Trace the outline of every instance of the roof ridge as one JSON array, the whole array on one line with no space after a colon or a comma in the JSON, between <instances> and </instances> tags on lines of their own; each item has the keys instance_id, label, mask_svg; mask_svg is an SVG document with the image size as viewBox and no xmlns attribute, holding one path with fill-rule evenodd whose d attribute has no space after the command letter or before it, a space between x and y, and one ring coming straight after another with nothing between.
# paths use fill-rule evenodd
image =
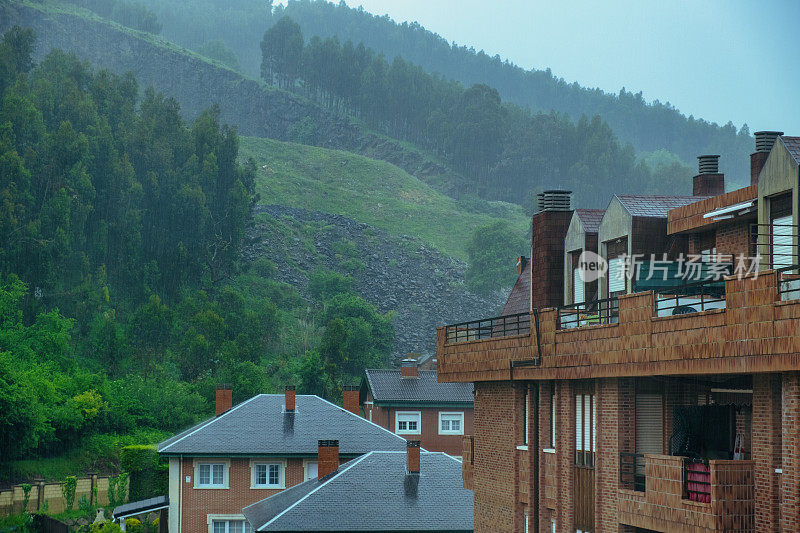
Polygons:
<instances>
[{"instance_id":1,"label":"roof ridge","mask_svg":"<svg viewBox=\"0 0 800 533\"><path fill-rule=\"evenodd\" d=\"M228 410L221 414L207 421L207 423L202 425L194 430L169 444L160 450L157 450L158 453L162 453L170 447L188 437L193 435L202 429L204 429L212 424L216 421L221 419L230 413L249 403L255 399L266 395L262 394L258 394Z\"/></svg>"},{"instance_id":2,"label":"roof ridge","mask_svg":"<svg viewBox=\"0 0 800 533\"><path fill-rule=\"evenodd\" d=\"M371 424L377 427L395 437L404 441L407 440L400 436L381 426L367 419L333 403L321 397L317 397L321 400L353 416L366 423ZM376 450L371 450L369 453Z\"/></svg>"},{"instance_id":3,"label":"roof ridge","mask_svg":"<svg viewBox=\"0 0 800 533\"><path fill-rule=\"evenodd\" d=\"M267 522L261 525L256 530L260 531L285 514L315 493L323 487L358 464L366 458L376 452L371 451L347 463L345 463L346 467L342 469L328 479L293 503L285 509L276 515ZM260 502L256 502L250 505L256 505Z\"/></svg>"}]
</instances>

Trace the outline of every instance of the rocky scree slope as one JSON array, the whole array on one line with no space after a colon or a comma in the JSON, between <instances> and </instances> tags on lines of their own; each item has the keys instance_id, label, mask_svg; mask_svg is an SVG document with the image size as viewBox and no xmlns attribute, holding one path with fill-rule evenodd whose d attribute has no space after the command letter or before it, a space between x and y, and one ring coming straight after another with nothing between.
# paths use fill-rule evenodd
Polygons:
<instances>
[{"instance_id":1,"label":"rocky scree slope","mask_svg":"<svg viewBox=\"0 0 800 533\"><path fill-rule=\"evenodd\" d=\"M276 224L259 221L248 231L248 241L242 253L247 262L264 257L274 262L278 268L277 280L292 284L308 299L308 276L320 267L349 274L354 278L356 291L383 313L395 311L395 338L394 357L398 359L410 352L429 354L436 351L436 326L497 315L506 297L501 293L484 298L468 292L463 283L466 267L465 263L448 257L408 236L394 237L379 229L343 216L276 205L258 205L255 210L257 221L262 213L270 216L279 225L284 224L295 228L312 228L304 240L302 231L290 234L275 231ZM341 243L348 243L357 255L349 258L341 255ZM347 259L356 259L357 268L347 267Z\"/></svg>"}]
</instances>

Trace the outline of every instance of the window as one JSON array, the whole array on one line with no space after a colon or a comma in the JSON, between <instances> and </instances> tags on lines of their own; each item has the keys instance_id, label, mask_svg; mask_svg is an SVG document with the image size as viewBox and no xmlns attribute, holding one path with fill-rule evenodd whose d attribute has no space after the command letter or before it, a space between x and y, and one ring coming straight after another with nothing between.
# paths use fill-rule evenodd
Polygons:
<instances>
[{"instance_id":1,"label":"window","mask_svg":"<svg viewBox=\"0 0 800 533\"><path fill-rule=\"evenodd\" d=\"M550 400L550 444L550 448L555 449L556 439L556 402L555 383L551 383Z\"/></svg>"},{"instance_id":2,"label":"window","mask_svg":"<svg viewBox=\"0 0 800 533\"><path fill-rule=\"evenodd\" d=\"M623 238L616 241L607 243L606 246L606 257L608 260L608 267L607 278L608 282L607 293L608 297L626 293L627 289L626 261L627 247L627 239Z\"/></svg>"},{"instance_id":3,"label":"window","mask_svg":"<svg viewBox=\"0 0 800 533\"><path fill-rule=\"evenodd\" d=\"M253 487L260 488L283 488L282 463L256 463L253 467Z\"/></svg>"},{"instance_id":4,"label":"window","mask_svg":"<svg viewBox=\"0 0 800 533\"><path fill-rule=\"evenodd\" d=\"M318 477L318 461L309 461L305 463L305 480L314 479Z\"/></svg>"},{"instance_id":5,"label":"window","mask_svg":"<svg viewBox=\"0 0 800 533\"><path fill-rule=\"evenodd\" d=\"M212 533L253 533L252 526L245 520L213 520L212 525Z\"/></svg>"},{"instance_id":6,"label":"window","mask_svg":"<svg viewBox=\"0 0 800 533\"><path fill-rule=\"evenodd\" d=\"M225 467L225 463L198 463L197 480L197 487L225 487L225 474L224 476Z\"/></svg>"},{"instance_id":7,"label":"window","mask_svg":"<svg viewBox=\"0 0 800 533\"><path fill-rule=\"evenodd\" d=\"M576 431L576 465L590 467L594 467L594 456L596 440L596 405L595 396L590 394L576 394L575 399Z\"/></svg>"},{"instance_id":8,"label":"window","mask_svg":"<svg viewBox=\"0 0 800 533\"><path fill-rule=\"evenodd\" d=\"M773 268L780 268L784 266L788 266L794 264L793 234L794 232L792 210L792 194L790 193L770 198L771 240L771 264Z\"/></svg>"},{"instance_id":9,"label":"window","mask_svg":"<svg viewBox=\"0 0 800 533\"><path fill-rule=\"evenodd\" d=\"M464 435L464 412L439 412L439 434L444 435Z\"/></svg>"},{"instance_id":10,"label":"window","mask_svg":"<svg viewBox=\"0 0 800 533\"><path fill-rule=\"evenodd\" d=\"M421 433L421 414L418 410L417 412L396 412L396 434L410 434L417 435Z\"/></svg>"},{"instance_id":11,"label":"window","mask_svg":"<svg viewBox=\"0 0 800 533\"><path fill-rule=\"evenodd\" d=\"M529 436L529 389L526 387L524 391L523 398L523 444L528 446Z\"/></svg>"},{"instance_id":12,"label":"window","mask_svg":"<svg viewBox=\"0 0 800 533\"><path fill-rule=\"evenodd\" d=\"M584 282L582 278L582 271L580 267L580 257L583 251L579 250L572 253L572 284L573 294L572 303L581 303L585 301L584 292Z\"/></svg>"}]
</instances>

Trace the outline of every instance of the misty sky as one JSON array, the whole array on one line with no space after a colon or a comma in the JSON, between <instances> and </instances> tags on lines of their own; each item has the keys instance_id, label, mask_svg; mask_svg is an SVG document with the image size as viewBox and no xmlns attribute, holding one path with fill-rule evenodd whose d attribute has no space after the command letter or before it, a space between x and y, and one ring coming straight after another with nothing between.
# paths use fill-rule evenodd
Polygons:
<instances>
[{"instance_id":1,"label":"misty sky","mask_svg":"<svg viewBox=\"0 0 800 533\"><path fill-rule=\"evenodd\" d=\"M697 0L693 1L605 0L558 1L512 0L346 0L351 7L361 5L372 14L387 14L398 22L415 20L448 40L496 54L526 68L551 68L554 74L568 81L617 93L622 86L631 91L642 91L646 100L669 101L686 114L723 124L730 120L738 127L747 122L751 130L781 130L790 135L800 135L800 58L797 41L797 29L800 24L800 0Z\"/></svg>"}]
</instances>

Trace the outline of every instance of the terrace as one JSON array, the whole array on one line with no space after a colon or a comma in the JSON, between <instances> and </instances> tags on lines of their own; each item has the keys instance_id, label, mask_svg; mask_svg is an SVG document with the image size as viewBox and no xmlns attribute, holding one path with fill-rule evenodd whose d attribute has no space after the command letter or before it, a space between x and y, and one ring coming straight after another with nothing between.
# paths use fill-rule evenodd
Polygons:
<instances>
[{"instance_id":1,"label":"terrace","mask_svg":"<svg viewBox=\"0 0 800 533\"><path fill-rule=\"evenodd\" d=\"M709 280L696 284L658 288L597 301L553 308L535 309L528 314L501 317L440 327L437 332L437 352L439 379L443 381L464 381L530 379L577 379L581 378L728 372L733 373L796 370L800 359L800 337L794 334L800 327L800 265L792 265L741 277L729 276L720 281Z\"/></svg>"}]
</instances>

